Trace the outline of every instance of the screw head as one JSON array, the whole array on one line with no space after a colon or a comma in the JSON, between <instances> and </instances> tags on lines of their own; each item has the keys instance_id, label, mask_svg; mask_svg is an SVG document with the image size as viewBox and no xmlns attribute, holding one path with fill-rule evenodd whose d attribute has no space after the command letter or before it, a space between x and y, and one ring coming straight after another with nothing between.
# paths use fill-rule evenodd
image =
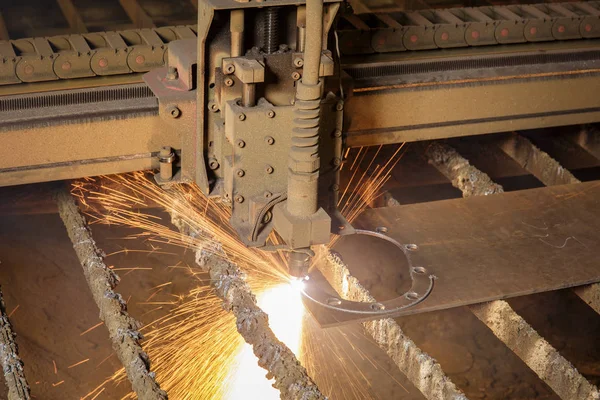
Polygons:
<instances>
[{"instance_id":1,"label":"screw head","mask_svg":"<svg viewBox=\"0 0 600 400\"><path fill-rule=\"evenodd\" d=\"M209 107L210 111L215 112L219 111L219 109L218 104L214 102L210 102L209 105Z\"/></svg>"},{"instance_id":2,"label":"screw head","mask_svg":"<svg viewBox=\"0 0 600 400\"><path fill-rule=\"evenodd\" d=\"M244 113L240 113L238 116L238 120L243 121L246 119L246 115Z\"/></svg>"},{"instance_id":3,"label":"screw head","mask_svg":"<svg viewBox=\"0 0 600 400\"><path fill-rule=\"evenodd\" d=\"M135 59L136 63L140 65L145 63L145 57L142 55L138 55Z\"/></svg>"},{"instance_id":4,"label":"screw head","mask_svg":"<svg viewBox=\"0 0 600 400\"><path fill-rule=\"evenodd\" d=\"M105 58L101 58L98 62L99 67L104 68L108 66L108 60Z\"/></svg>"},{"instance_id":5,"label":"screw head","mask_svg":"<svg viewBox=\"0 0 600 400\"><path fill-rule=\"evenodd\" d=\"M168 80L174 80L178 79L178 73L177 69L173 66L169 66L167 71L166 78Z\"/></svg>"},{"instance_id":6,"label":"screw head","mask_svg":"<svg viewBox=\"0 0 600 400\"><path fill-rule=\"evenodd\" d=\"M232 64L228 64L225 66L225 70L226 74L231 74L235 72L235 66Z\"/></svg>"},{"instance_id":7,"label":"screw head","mask_svg":"<svg viewBox=\"0 0 600 400\"><path fill-rule=\"evenodd\" d=\"M333 137L337 138L342 136L342 134L341 130L337 129L333 132Z\"/></svg>"},{"instance_id":8,"label":"screw head","mask_svg":"<svg viewBox=\"0 0 600 400\"><path fill-rule=\"evenodd\" d=\"M341 163L341 159L339 157L335 157L333 160L333 165L335 166L339 166Z\"/></svg>"},{"instance_id":9,"label":"screw head","mask_svg":"<svg viewBox=\"0 0 600 400\"><path fill-rule=\"evenodd\" d=\"M244 201L244 197L241 195L237 194L236 196L235 194L234 200L238 203L243 203Z\"/></svg>"},{"instance_id":10,"label":"screw head","mask_svg":"<svg viewBox=\"0 0 600 400\"><path fill-rule=\"evenodd\" d=\"M224 81L225 85L229 87L233 86L234 84L234 80L231 78L226 78Z\"/></svg>"},{"instance_id":11,"label":"screw head","mask_svg":"<svg viewBox=\"0 0 600 400\"><path fill-rule=\"evenodd\" d=\"M267 111L266 115L268 116L266 117L273 118L275 117L275 112L273 110L268 110L270 111Z\"/></svg>"},{"instance_id":12,"label":"screw head","mask_svg":"<svg viewBox=\"0 0 600 400\"><path fill-rule=\"evenodd\" d=\"M336 110L338 111L342 111L344 107L344 105L342 101L339 101L336 105Z\"/></svg>"},{"instance_id":13,"label":"screw head","mask_svg":"<svg viewBox=\"0 0 600 400\"><path fill-rule=\"evenodd\" d=\"M272 213L269 211L268 211L263 218L263 221L261 222L265 223L265 224L270 222L272 218Z\"/></svg>"},{"instance_id":14,"label":"screw head","mask_svg":"<svg viewBox=\"0 0 600 400\"><path fill-rule=\"evenodd\" d=\"M272 174L274 172L274 168L272 166L268 165L267 165L265 169L266 173L268 174Z\"/></svg>"},{"instance_id":15,"label":"screw head","mask_svg":"<svg viewBox=\"0 0 600 400\"><path fill-rule=\"evenodd\" d=\"M273 145L275 141L275 139L274 138L270 136L266 136L265 138L265 142L270 145Z\"/></svg>"},{"instance_id":16,"label":"screw head","mask_svg":"<svg viewBox=\"0 0 600 400\"><path fill-rule=\"evenodd\" d=\"M299 68L303 67L304 63L303 59L299 57L296 57L293 62L295 67Z\"/></svg>"},{"instance_id":17,"label":"screw head","mask_svg":"<svg viewBox=\"0 0 600 400\"><path fill-rule=\"evenodd\" d=\"M219 168L219 164L217 160L213 158L212 157L209 161L209 167L211 170L215 170Z\"/></svg>"},{"instance_id":18,"label":"screw head","mask_svg":"<svg viewBox=\"0 0 600 400\"><path fill-rule=\"evenodd\" d=\"M34 67L30 65L26 65L24 68L24 73L28 75L29 75L33 74L34 70Z\"/></svg>"},{"instance_id":19,"label":"screw head","mask_svg":"<svg viewBox=\"0 0 600 400\"><path fill-rule=\"evenodd\" d=\"M64 71L68 71L70 70L72 65L71 64L71 63L67 61L62 64L61 69Z\"/></svg>"},{"instance_id":20,"label":"screw head","mask_svg":"<svg viewBox=\"0 0 600 400\"><path fill-rule=\"evenodd\" d=\"M245 145L246 145L244 141L240 139L240 140L237 141L237 146L241 148L245 147Z\"/></svg>"},{"instance_id":21,"label":"screw head","mask_svg":"<svg viewBox=\"0 0 600 400\"><path fill-rule=\"evenodd\" d=\"M291 74L292 79L297 80L299 80L301 77L300 73L296 71Z\"/></svg>"},{"instance_id":22,"label":"screw head","mask_svg":"<svg viewBox=\"0 0 600 400\"><path fill-rule=\"evenodd\" d=\"M167 111L172 118L179 118L181 115L181 110L176 106L170 106Z\"/></svg>"},{"instance_id":23,"label":"screw head","mask_svg":"<svg viewBox=\"0 0 600 400\"><path fill-rule=\"evenodd\" d=\"M337 184L333 184L332 187L332 191L339 191L340 186Z\"/></svg>"},{"instance_id":24,"label":"screw head","mask_svg":"<svg viewBox=\"0 0 600 400\"><path fill-rule=\"evenodd\" d=\"M239 177L243 177L245 175L245 171L243 169L239 169L236 171L236 175Z\"/></svg>"}]
</instances>

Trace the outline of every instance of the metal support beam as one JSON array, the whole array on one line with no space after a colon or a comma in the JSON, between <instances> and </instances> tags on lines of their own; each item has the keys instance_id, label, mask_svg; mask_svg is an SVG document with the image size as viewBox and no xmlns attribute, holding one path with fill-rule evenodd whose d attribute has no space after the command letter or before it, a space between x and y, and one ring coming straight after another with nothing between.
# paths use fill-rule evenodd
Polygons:
<instances>
[{"instance_id":1,"label":"metal support beam","mask_svg":"<svg viewBox=\"0 0 600 400\"><path fill-rule=\"evenodd\" d=\"M600 161L600 130L593 126L586 126L571 139L581 147Z\"/></svg>"},{"instance_id":2,"label":"metal support beam","mask_svg":"<svg viewBox=\"0 0 600 400\"><path fill-rule=\"evenodd\" d=\"M370 334L381 349L385 351L401 371L426 398L432 400L443 399L466 400L466 397L445 374L437 361L420 349L402 330L394 319L388 318L363 323L363 327ZM342 298L350 300L367 301L373 302L375 300L364 286L354 277L350 273L347 267L339 258L323 248L320 255L321 261L316 263L319 269L329 283Z\"/></svg>"},{"instance_id":3,"label":"metal support beam","mask_svg":"<svg viewBox=\"0 0 600 400\"><path fill-rule=\"evenodd\" d=\"M543 381L547 383L560 398L566 400L587 400L598 399L600 395L598 389L587 381L568 360L563 357L522 318L514 311L506 301L495 301L493 302L469 306L470 310L501 340L531 368Z\"/></svg>"},{"instance_id":4,"label":"metal support beam","mask_svg":"<svg viewBox=\"0 0 600 400\"><path fill-rule=\"evenodd\" d=\"M154 27L153 21L136 0L119 0L121 5L129 17L138 29L146 28L150 28Z\"/></svg>"},{"instance_id":5,"label":"metal support beam","mask_svg":"<svg viewBox=\"0 0 600 400\"><path fill-rule=\"evenodd\" d=\"M75 6L71 0L56 0L63 14L69 25L72 30L78 33L84 33L88 32L87 28Z\"/></svg>"},{"instance_id":6,"label":"metal support beam","mask_svg":"<svg viewBox=\"0 0 600 400\"><path fill-rule=\"evenodd\" d=\"M124 367L133 389L139 399L144 400L167 400L167 393L161 389L150 369L150 361L148 356L143 350L140 344L141 335L138 331L142 325L127 313L127 305L120 295L113 290L118 283L119 278L104 262L101 250L96 245L86 221L79 209L68 189L65 188L56 192L55 197L61 217L83 268L85 277L94 299L100 311L100 318L107 328L116 354Z\"/></svg>"},{"instance_id":7,"label":"metal support beam","mask_svg":"<svg viewBox=\"0 0 600 400\"><path fill-rule=\"evenodd\" d=\"M516 133L511 133L508 138L504 139L498 143L499 148L519 164L523 168L533 175L546 186L579 183L580 181L572 175L572 173L564 168L548 154L537 147L530 141L526 138Z\"/></svg>"},{"instance_id":8,"label":"metal support beam","mask_svg":"<svg viewBox=\"0 0 600 400\"><path fill-rule=\"evenodd\" d=\"M0 360L8 389L8 400L27 400L31 399L30 392L30 388L27 382L24 372L23 363L18 354L18 347L15 341L15 334L12 329L9 319L7 315L2 295L0 288Z\"/></svg>"},{"instance_id":9,"label":"metal support beam","mask_svg":"<svg viewBox=\"0 0 600 400\"><path fill-rule=\"evenodd\" d=\"M268 374L274 378L275 382L273 386L281 392L281 399L288 399L325 400L326 398L290 349L276 337L269 325L268 316L256 303L256 299L245 279L244 274L238 266L212 252L196 251L196 263L209 274L211 285L215 288L215 293L223 302L224 309L233 313L237 322L238 331L247 343L251 345L261 367L267 370ZM186 222L190 217L198 219L199 215L179 215L172 211L171 216L172 223L185 235L196 237L202 235Z\"/></svg>"},{"instance_id":10,"label":"metal support beam","mask_svg":"<svg viewBox=\"0 0 600 400\"><path fill-rule=\"evenodd\" d=\"M452 181L453 186L459 189L463 193L463 197L489 195L504 192L503 188L491 180L488 175L480 171L469 163L469 161L461 156L450 146L436 142L432 142L427 148L426 153L430 164L434 166L442 174Z\"/></svg>"}]
</instances>

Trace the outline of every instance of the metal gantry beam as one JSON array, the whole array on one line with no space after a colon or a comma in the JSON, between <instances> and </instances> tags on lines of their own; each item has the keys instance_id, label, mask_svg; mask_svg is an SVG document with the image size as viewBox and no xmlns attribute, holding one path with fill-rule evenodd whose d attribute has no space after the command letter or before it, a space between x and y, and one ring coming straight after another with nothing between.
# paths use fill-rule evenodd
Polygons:
<instances>
[{"instance_id":1,"label":"metal gantry beam","mask_svg":"<svg viewBox=\"0 0 600 400\"><path fill-rule=\"evenodd\" d=\"M18 347L15 341L15 335L6 312L5 305L3 300L1 288L0 289L0 362L2 366L7 387L8 387L8 400L27 400L31 399L30 388L25 376L23 363L18 354Z\"/></svg>"},{"instance_id":2,"label":"metal gantry beam","mask_svg":"<svg viewBox=\"0 0 600 400\"><path fill-rule=\"evenodd\" d=\"M121 5L129 17L138 29L146 28L150 28L154 27L154 23L150 16L146 13L137 0L119 0Z\"/></svg>"},{"instance_id":3,"label":"metal gantry beam","mask_svg":"<svg viewBox=\"0 0 600 400\"><path fill-rule=\"evenodd\" d=\"M396 321L390 318L386 318L363 323L365 330L370 334L381 349L385 351L401 371L418 390L428 399L433 400L441 399L466 400L467 398L445 374L437 361L422 350L404 333ZM342 298L350 300L370 302L376 301L369 292L350 272L341 259L327 250L323 248L322 262L315 263L329 283Z\"/></svg>"},{"instance_id":4,"label":"metal gantry beam","mask_svg":"<svg viewBox=\"0 0 600 400\"><path fill-rule=\"evenodd\" d=\"M128 314L126 302L114 290L119 280L118 276L105 265L101 250L97 247L90 230L73 197L67 188L55 192L55 197L61 217L83 269L86 280L95 301L100 311L100 318L107 328L116 354L124 367L133 389L139 399L144 400L167 400L167 394L157 383L154 375L150 370L150 361L148 356L143 350L140 344L141 335L139 331L141 324Z\"/></svg>"},{"instance_id":5,"label":"metal gantry beam","mask_svg":"<svg viewBox=\"0 0 600 400\"><path fill-rule=\"evenodd\" d=\"M63 14L69 25L72 30L78 33L84 33L88 32L87 28L77 9L71 0L56 0Z\"/></svg>"},{"instance_id":6,"label":"metal gantry beam","mask_svg":"<svg viewBox=\"0 0 600 400\"><path fill-rule=\"evenodd\" d=\"M568 360L563 357L520 316L503 299L491 302L468 306L470 310L508 347L556 393L560 398L565 400L596 399L600 396L598 389L587 381ZM548 182L557 182L574 183L579 181L547 154L536 147L528 140L514 133L510 139L499 144L503 150L525 168L541 180ZM453 165L465 165L469 162L448 145L437 145L428 149L429 162L451 180L454 186L462 191L464 198L474 193L486 193L491 181L496 188L503 189L491 180L488 175L471 166L471 175L479 178L470 183L476 185L480 183L483 187L476 191L469 185L461 184L461 168L452 168ZM587 294L600 300L598 284L586 286ZM554 176L547 170L554 170Z\"/></svg>"}]
</instances>

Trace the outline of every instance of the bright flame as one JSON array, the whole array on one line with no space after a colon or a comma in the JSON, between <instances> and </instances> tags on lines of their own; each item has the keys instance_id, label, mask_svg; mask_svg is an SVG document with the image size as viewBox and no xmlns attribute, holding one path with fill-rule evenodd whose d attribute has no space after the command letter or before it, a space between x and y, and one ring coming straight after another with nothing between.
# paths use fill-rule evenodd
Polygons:
<instances>
[{"instance_id":1,"label":"bright flame","mask_svg":"<svg viewBox=\"0 0 600 400\"><path fill-rule=\"evenodd\" d=\"M302 343L302 324L305 312L301 296L301 291L304 286L304 279L292 279L289 284L285 283L274 287L258 295L258 304L269 316L269 324L276 336L300 359L299 353ZM232 368L229 379L230 389L224 398L231 400L254 398L264 400L276 400L280 398L280 392L272 386L274 379L265 380L265 370L258 366L256 357L253 353L251 346L245 343L241 349Z\"/></svg>"}]
</instances>

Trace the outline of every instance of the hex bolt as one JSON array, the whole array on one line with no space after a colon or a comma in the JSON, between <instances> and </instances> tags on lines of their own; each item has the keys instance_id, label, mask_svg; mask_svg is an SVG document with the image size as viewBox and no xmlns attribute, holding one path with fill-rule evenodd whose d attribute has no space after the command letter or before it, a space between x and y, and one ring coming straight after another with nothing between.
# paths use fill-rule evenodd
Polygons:
<instances>
[{"instance_id":1,"label":"hex bolt","mask_svg":"<svg viewBox=\"0 0 600 400\"><path fill-rule=\"evenodd\" d=\"M303 59L299 57L296 57L293 62L295 67L299 68L303 67L304 63Z\"/></svg>"},{"instance_id":2,"label":"hex bolt","mask_svg":"<svg viewBox=\"0 0 600 400\"><path fill-rule=\"evenodd\" d=\"M219 166L220 166L218 162L215 158L211 158L210 160L209 158L209 164L208 162L209 167L211 170L215 170L219 168Z\"/></svg>"},{"instance_id":3,"label":"hex bolt","mask_svg":"<svg viewBox=\"0 0 600 400\"><path fill-rule=\"evenodd\" d=\"M246 115L244 113L240 113L238 116L238 120L243 121L246 119Z\"/></svg>"},{"instance_id":4,"label":"hex bolt","mask_svg":"<svg viewBox=\"0 0 600 400\"><path fill-rule=\"evenodd\" d=\"M173 163L175 159L175 153L173 152L171 147L165 146L160 149L159 155L160 177L162 181L170 181L173 177Z\"/></svg>"},{"instance_id":5,"label":"hex bolt","mask_svg":"<svg viewBox=\"0 0 600 400\"><path fill-rule=\"evenodd\" d=\"M265 142L269 145L273 145L275 141L275 139L274 138L270 136L266 136L265 138Z\"/></svg>"},{"instance_id":6,"label":"hex bolt","mask_svg":"<svg viewBox=\"0 0 600 400\"><path fill-rule=\"evenodd\" d=\"M243 177L245 175L245 171L243 169L239 169L236 171L236 175L239 177Z\"/></svg>"},{"instance_id":7,"label":"hex bolt","mask_svg":"<svg viewBox=\"0 0 600 400\"><path fill-rule=\"evenodd\" d=\"M300 79L301 77L300 73L296 71L291 74L292 79L296 80L296 81Z\"/></svg>"},{"instance_id":8,"label":"hex bolt","mask_svg":"<svg viewBox=\"0 0 600 400\"><path fill-rule=\"evenodd\" d=\"M344 107L344 105L343 101L339 101L336 105L336 110L338 111L342 111Z\"/></svg>"},{"instance_id":9,"label":"hex bolt","mask_svg":"<svg viewBox=\"0 0 600 400\"><path fill-rule=\"evenodd\" d=\"M342 131L338 129L337 129L333 132L333 136L334 138L338 138L342 136Z\"/></svg>"},{"instance_id":10,"label":"hex bolt","mask_svg":"<svg viewBox=\"0 0 600 400\"><path fill-rule=\"evenodd\" d=\"M228 74L233 74L235 71L235 66L232 64L227 64L225 67L225 73Z\"/></svg>"},{"instance_id":11,"label":"hex bolt","mask_svg":"<svg viewBox=\"0 0 600 400\"><path fill-rule=\"evenodd\" d=\"M244 141L245 140L241 140L241 139L237 141L237 146L240 148L244 148L246 144Z\"/></svg>"},{"instance_id":12,"label":"hex bolt","mask_svg":"<svg viewBox=\"0 0 600 400\"><path fill-rule=\"evenodd\" d=\"M173 105L174 106L170 106L167 110L168 114L173 118L179 118L181 115L181 111L177 106Z\"/></svg>"},{"instance_id":13,"label":"hex bolt","mask_svg":"<svg viewBox=\"0 0 600 400\"><path fill-rule=\"evenodd\" d=\"M274 172L274 168L272 166L268 165L267 165L265 169L266 173L268 174L272 174Z\"/></svg>"},{"instance_id":14,"label":"hex bolt","mask_svg":"<svg viewBox=\"0 0 600 400\"><path fill-rule=\"evenodd\" d=\"M213 101L209 103L209 107L210 111L214 112L218 112L219 111L219 107L217 103Z\"/></svg>"},{"instance_id":15,"label":"hex bolt","mask_svg":"<svg viewBox=\"0 0 600 400\"><path fill-rule=\"evenodd\" d=\"M234 200L238 203L243 203L244 201L244 197L242 195L238 194L236 196L235 194Z\"/></svg>"},{"instance_id":16,"label":"hex bolt","mask_svg":"<svg viewBox=\"0 0 600 400\"><path fill-rule=\"evenodd\" d=\"M178 72L176 68L172 66L169 66L167 71L166 78L168 80L174 80L178 79Z\"/></svg>"},{"instance_id":17,"label":"hex bolt","mask_svg":"<svg viewBox=\"0 0 600 400\"><path fill-rule=\"evenodd\" d=\"M224 81L225 85L229 87L233 86L234 84L234 80L231 78L226 78Z\"/></svg>"},{"instance_id":18,"label":"hex bolt","mask_svg":"<svg viewBox=\"0 0 600 400\"><path fill-rule=\"evenodd\" d=\"M267 111L266 115L268 116L266 117L273 118L275 117L275 112L273 110L268 110L270 111Z\"/></svg>"}]
</instances>

